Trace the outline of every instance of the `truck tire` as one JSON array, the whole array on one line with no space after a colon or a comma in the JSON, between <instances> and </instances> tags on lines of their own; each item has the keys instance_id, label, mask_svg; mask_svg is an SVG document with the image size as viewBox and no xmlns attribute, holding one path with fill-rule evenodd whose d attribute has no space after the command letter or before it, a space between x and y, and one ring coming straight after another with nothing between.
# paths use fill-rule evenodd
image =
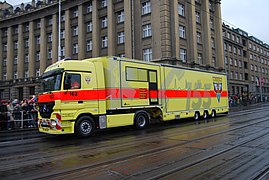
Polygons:
<instances>
[{"instance_id":1,"label":"truck tire","mask_svg":"<svg viewBox=\"0 0 269 180\"><path fill-rule=\"evenodd\" d=\"M197 120L195 121L199 120L200 116L199 112L197 110L194 114L194 120Z\"/></svg>"},{"instance_id":2,"label":"truck tire","mask_svg":"<svg viewBox=\"0 0 269 180\"><path fill-rule=\"evenodd\" d=\"M208 111L204 111L203 119L207 119L208 117Z\"/></svg>"},{"instance_id":3,"label":"truck tire","mask_svg":"<svg viewBox=\"0 0 269 180\"><path fill-rule=\"evenodd\" d=\"M75 133L78 137L85 138L83 137L88 137L94 133L95 129L95 123L93 119L89 116L83 116L79 118L75 124Z\"/></svg>"},{"instance_id":4,"label":"truck tire","mask_svg":"<svg viewBox=\"0 0 269 180\"><path fill-rule=\"evenodd\" d=\"M143 111L140 111L142 112L137 112L139 113L135 114L134 121L134 125L136 129L142 129L146 128L149 124L149 117L147 113Z\"/></svg>"},{"instance_id":5,"label":"truck tire","mask_svg":"<svg viewBox=\"0 0 269 180\"><path fill-rule=\"evenodd\" d=\"M212 110L211 117L214 118L216 117L216 111L214 110Z\"/></svg>"}]
</instances>

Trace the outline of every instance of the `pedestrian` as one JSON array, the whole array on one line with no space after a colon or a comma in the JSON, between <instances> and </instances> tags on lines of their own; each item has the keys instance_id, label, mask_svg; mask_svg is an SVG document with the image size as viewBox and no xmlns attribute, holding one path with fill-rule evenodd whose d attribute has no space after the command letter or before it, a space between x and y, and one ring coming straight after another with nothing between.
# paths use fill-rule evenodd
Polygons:
<instances>
[{"instance_id":1,"label":"pedestrian","mask_svg":"<svg viewBox=\"0 0 269 180\"><path fill-rule=\"evenodd\" d=\"M14 119L13 114L14 108L12 104L12 101L9 101L7 107L7 115L8 119L7 120L7 129L10 130L13 128L14 128Z\"/></svg>"}]
</instances>

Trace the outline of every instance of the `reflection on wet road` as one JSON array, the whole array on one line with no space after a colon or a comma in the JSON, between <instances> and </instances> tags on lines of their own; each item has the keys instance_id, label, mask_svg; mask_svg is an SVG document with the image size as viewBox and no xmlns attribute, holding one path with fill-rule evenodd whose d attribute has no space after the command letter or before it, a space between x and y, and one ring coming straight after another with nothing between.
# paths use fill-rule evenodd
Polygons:
<instances>
[{"instance_id":1,"label":"reflection on wet road","mask_svg":"<svg viewBox=\"0 0 269 180\"><path fill-rule=\"evenodd\" d=\"M35 130L29 131L6 133L0 132L0 169L1 179L224 179L244 179L267 178L269 169L269 144L267 141L269 138L269 107L265 106L231 113L227 116L221 116L214 119L202 120L198 123L191 120L186 122L176 121L165 123L154 124L149 128L145 130L134 130L130 127L117 128L98 132L92 137L85 139L77 139L71 135L57 136L41 134Z\"/></svg>"}]
</instances>

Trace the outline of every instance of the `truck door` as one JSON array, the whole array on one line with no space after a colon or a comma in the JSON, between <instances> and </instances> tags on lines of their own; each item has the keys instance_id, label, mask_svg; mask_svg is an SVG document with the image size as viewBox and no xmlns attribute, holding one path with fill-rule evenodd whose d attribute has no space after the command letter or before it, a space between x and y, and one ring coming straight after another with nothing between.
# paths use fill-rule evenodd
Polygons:
<instances>
[{"instance_id":1,"label":"truck door","mask_svg":"<svg viewBox=\"0 0 269 180\"><path fill-rule=\"evenodd\" d=\"M154 105L158 104L158 88L157 75L157 71L155 70L148 70L149 84L149 101L150 105Z\"/></svg>"}]
</instances>

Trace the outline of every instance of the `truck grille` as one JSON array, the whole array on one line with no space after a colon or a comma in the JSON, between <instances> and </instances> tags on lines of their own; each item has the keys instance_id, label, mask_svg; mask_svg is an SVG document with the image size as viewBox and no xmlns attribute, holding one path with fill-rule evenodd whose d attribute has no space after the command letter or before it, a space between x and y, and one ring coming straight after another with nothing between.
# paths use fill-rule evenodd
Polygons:
<instances>
[{"instance_id":1,"label":"truck grille","mask_svg":"<svg viewBox=\"0 0 269 180\"><path fill-rule=\"evenodd\" d=\"M39 112L42 118L50 118L53 111L53 108L55 104L54 102L49 102L51 103L40 103L38 104L39 108Z\"/></svg>"}]
</instances>

